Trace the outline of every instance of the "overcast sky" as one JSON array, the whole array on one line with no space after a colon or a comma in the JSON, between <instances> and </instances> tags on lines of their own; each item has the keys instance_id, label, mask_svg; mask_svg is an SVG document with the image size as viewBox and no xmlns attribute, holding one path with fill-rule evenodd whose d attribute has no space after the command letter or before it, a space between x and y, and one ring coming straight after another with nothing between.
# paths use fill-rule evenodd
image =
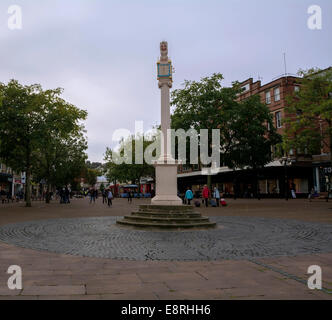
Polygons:
<instances>
[{"instance_id":1,"label":"overcast sky","mask_svg":"<svg viewBox=\"0 0 332 320\"><path fill-rule=\"evenodd\" d=\"M284 72L283 51L287 53L287 72L292 73L312 67L325 68L332 65L332 0L326 0L195 0L118 0L0 0L0 83L14 78L25 84L40 83L45 88L64 87L64 98L79 107L87 110L89 114L86 124L89 142L89 160L102 161L106 146L111 146L111 136L116 129L125 128L134 131L135 120L143 120L145 131L160 122L160 95L156 78L156 63L159 53L159 41L168 40L169 52L176 70L173 89L180 88L184 80L198 80L215 72L221 72L225 78L225 86L236 80L242 81L252 76L256 81L259 75L265 84ZM8 30L8 7L12 5L21 5L23 14L23 30ZM311 30L307 27L308 7L314 4L322 8L322 30Z\"/></svg>"}]
</instances>

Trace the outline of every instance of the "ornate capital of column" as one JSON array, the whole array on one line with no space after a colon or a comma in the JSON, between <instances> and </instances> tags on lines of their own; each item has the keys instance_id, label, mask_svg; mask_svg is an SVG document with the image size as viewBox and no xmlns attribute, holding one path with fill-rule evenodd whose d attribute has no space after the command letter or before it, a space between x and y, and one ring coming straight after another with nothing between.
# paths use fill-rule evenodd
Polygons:
<instances>
[{"instance_id":1,"label":"ornate capital of column","mask_svg":"<svg viewBox=\"0 0 332 320\"><path fill-rule=\"evenodd\" d=\"M161 88L166 85L170 88L172 88L172 81L168 80L170 79L166 79L163 81L164 80L159 80L158 84L159 88ZM166 80L168 81L165 81Z\"/></svg>"}]
</instances>

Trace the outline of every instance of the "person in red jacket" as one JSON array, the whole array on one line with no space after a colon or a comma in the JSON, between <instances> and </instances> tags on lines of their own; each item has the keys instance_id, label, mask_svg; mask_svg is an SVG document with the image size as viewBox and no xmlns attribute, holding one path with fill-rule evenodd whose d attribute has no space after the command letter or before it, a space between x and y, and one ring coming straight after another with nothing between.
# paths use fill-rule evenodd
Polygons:
<instances>
[{"instance_id":1,"label":"person in red jacket","mask_svg":"<svg viewBox=\"0 0 332 320\"><path fill-rule=\"evenodd\" d=\"M210 194L210 191L207 185L205 185L202 192L202 195L205 202L205 206L208 207L208 203Z\"/></svg>"}]
</instances>

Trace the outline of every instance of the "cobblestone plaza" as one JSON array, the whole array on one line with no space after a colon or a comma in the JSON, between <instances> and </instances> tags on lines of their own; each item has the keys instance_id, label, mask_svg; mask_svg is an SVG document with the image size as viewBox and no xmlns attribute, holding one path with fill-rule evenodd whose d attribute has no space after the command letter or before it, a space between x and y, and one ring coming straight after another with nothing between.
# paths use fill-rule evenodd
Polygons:
<instances>
[{"instance_id":1,"label":"cobblestone plaza","mask_svg":"<svg viewBox=\"0 0 332 320\"><path fill-rule=\"evenodd\" d=\"M131 206L124 200L115 200L112 208L105 207L98 198L96 205L89 205L88 200L79 199L68 205L35 203L32 209L23 208L23 204L7 204L0 207L0 299L43 299L47 298L96 299L269 299L331 299L332 277L332 205L323 201L292 200L287 202L283 200L230 200L227 208L197 208L201 213L218 223L218 228L209 230L173 231L142 231L116 226L116 220L129 213L148 200L134 200ZM20 265L23 272L23 289L19 291L9 290L6 285L8 277L6 271L10 265ZM305 285L308 278L307 270L310 265L320 265L323 272L323 291L311 290Z\"/></svg>"}]
</instances>

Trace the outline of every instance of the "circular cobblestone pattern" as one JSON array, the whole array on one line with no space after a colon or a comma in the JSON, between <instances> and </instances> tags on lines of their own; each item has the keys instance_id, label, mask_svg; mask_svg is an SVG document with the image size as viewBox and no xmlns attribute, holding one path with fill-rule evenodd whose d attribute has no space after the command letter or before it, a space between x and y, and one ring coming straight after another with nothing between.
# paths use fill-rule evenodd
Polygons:
<instances>
[{"instance_id":1,"label":"circular cobblestone pattern","mask_svg":"<svg viewBox=\"0 0 332 320\"><path fill-rule=\"evenodd\" d=\"M219 228L207 230L161 232L157 231L144 231L120 228L114 223L121 217L101 217L97 218L60 219L36 221L7 225L0 228L0 241L25 248L80 256L119 259L142 260L208 260L231 259L245 259L276 256L288 256L332 252L332 224L309 223L291 220L241 217L211 217L211 221L217 221Z\"/></svg>"}]
</instances>

